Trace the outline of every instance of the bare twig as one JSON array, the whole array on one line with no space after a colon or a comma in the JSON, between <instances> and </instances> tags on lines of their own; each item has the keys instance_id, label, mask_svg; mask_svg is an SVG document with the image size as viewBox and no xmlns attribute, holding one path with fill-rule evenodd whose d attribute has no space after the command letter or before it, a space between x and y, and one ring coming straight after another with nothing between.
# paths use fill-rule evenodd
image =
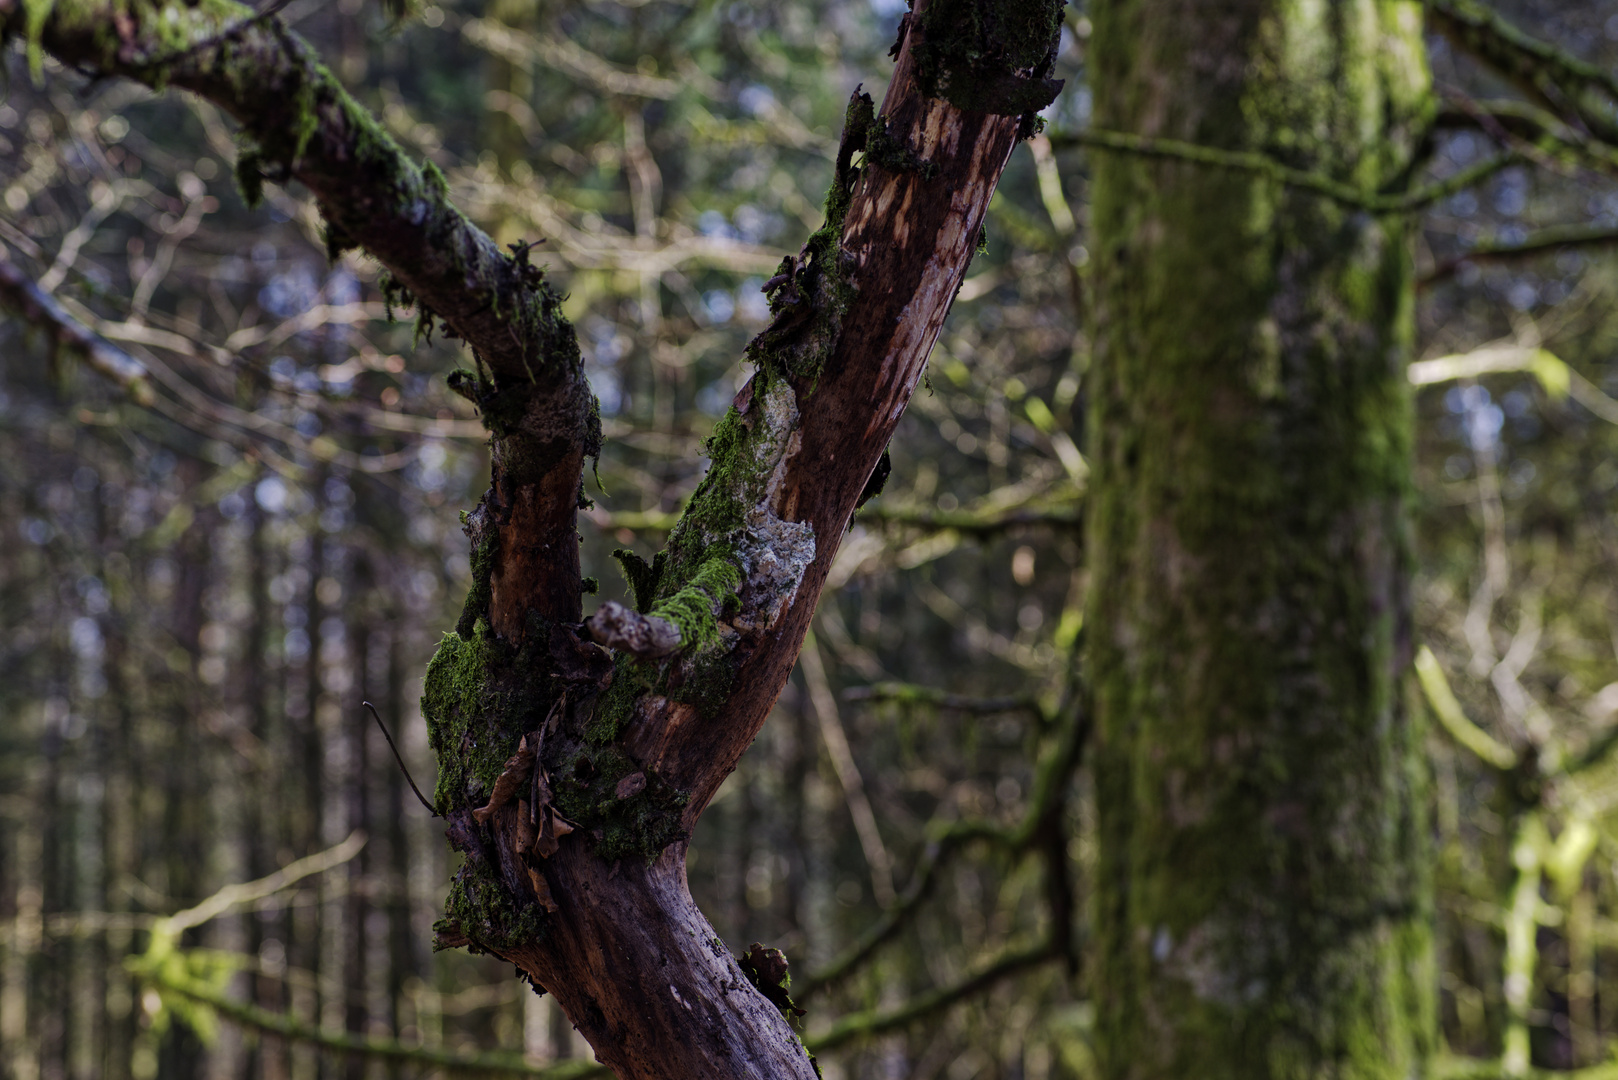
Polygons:
<instances>
[{"instance_id":1,"label":"bare twig","mask_svg":"<svg viewBox=\"0 0 1618 1080\"><path fill-rule=\"evenodd\" d=\"M415 783L395 743L375 707L368 701L363 701L362 705L370 711L389 746L408 784L424 808L434 817L440 816L435 808L425 797Z\"/></svg>"},{"instance_id":2,"label":"bare twig","mask_svg":"<svg viewBox=\"0 0 1618 1080\"><path fill-rule=\"evenodd\" d=\"M331 848L292 862L275 873L253 881L227 886L196 905L160 920L153 927L154 932L177 936L181 931L204 924L236 907L252 902L280 891L301 879L328 871L350 860L364 847L367 838L363 831L355 830L342 842Z\"/></svg>"},{"instance_id":3,"label":"bare twig","mask_svg":"<svg viewBox=\"0 0 1618 1080\"><path fill-rule=\"evenodd\" d=\"M1402 193L1392 194L1369 192L1322 174L1291 168L1262 153L1230 150L1176 140L1152 138L1119 131L1092 129L1075 132L1053 132L1049 137L1053 148L1084 146L1151 157L1178 159L1264 175L1290 187L1313 191L1339 202L1377 212L1416 212L1436 201L1476 185L1510 165L1523 160L1520 151L1510 150L1463 169L1451 176Z\"/></svg>"},{"instance_id":4,"label":"bare twig","mask_svg":"<svg viewBox=\"0 0 1618 1080\"><path fill-rule=\"evenodd\" d=\"M824 742L841 786L863 851L869 867L873 892L878 904L885 908L892 906L896 898L893 882L893 864L882 838L838 713L835 697L831 689L817 644L812 633L805 640L800 661Z\"/></svg>"},{"instance_id":5,"label":"bare twig","mask_svg":"<svg viewBox=\"0 0 1618 1080\"><path fill-rule=\"evenodd\" d=\"M812 1052L825 1052L857 1039L869 1037L907 1026L941 1011L986 989L1002 979L1057 958L1059 954L1055 946L1048 941L1029 948L1009 951L978 972L955 984L922 994L897 1009L885 1012L871 1010L846 1016L820 1037L807 1040L806 1044Z\"/></svg>"},{"instance_id":6,"label":"bare twig","mask_svg":"<svg viewBox=\"0 0 1618 1080\"><path fill-rule=\"evenodd\" d=\"M1013 712L1026 712L1042 718L1044 713L1035 697L1027 695L995 698L980 698L948 693L923 685L890 682L861 687L851 687L843 691L842 698L849 702L862 701L893 702L904 704L918 704L941 709L978 714L991 714Z\"/></svg>"},{"instance_id":7,"label":"bare twig","mask_svg":"<svg viewBox=\"0 0 1618 1080\"><path fill-rule=\"evenodd\" d=\"M675 624L659 616L643 614L610 599L584 622L592 640L607 647L628 652L640 659L656 659L671 655L680 649L681 641L680 630Z\"/></svg>"},{"instance_id":8,"label":"bare twig","mask_svg":"<svg viewBox=\"0 0 1618 1080\"><path fill-rule=\"evenodd\" d=\"M494 1053L464 1054L433 1047L411 1046L400 1041L323 1028L292 1015L233 1000L197 981L177 978L158 970L147 974L147 980L159 989L201 1004L242 1026L294 1042L316 1046L351 1057L384 1060L448 1070L459 1073L529 1077L539 1080L582 1080L609 1075L604 1067L580 1060L543 1068L527 1064L520 1056Z\"/></svg>"}]
</instances>

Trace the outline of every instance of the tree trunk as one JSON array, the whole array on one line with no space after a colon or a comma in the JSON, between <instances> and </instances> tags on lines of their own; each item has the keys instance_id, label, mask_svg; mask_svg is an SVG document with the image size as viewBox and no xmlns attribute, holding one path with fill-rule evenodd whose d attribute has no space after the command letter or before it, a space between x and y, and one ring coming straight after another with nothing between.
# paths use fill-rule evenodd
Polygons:
<instances>
[{"instance_id":1,"label":"tree trunk","mask_svg":"<svg viewBox=\"0 0 1618 1080\"><path fill-rule=\"evenodd\" d=\"M620 1077L812 1077L813 1065L784 1018L780 987L745 976L692 903L684 878L684 846L696 819L755 736L789 675L835 552L915 385L979 240L987 205L1012 148L1061 86L1050 78L1063 0L940 0L917 4L901 25L896 68L880 117L860 92L851 101L824 225L768 284L774 321L748 349L757 371L707 445L714 464L654 564L624 556L638 611L610 604L584 625L576 513L585 459L599 452L600 430L574 338L556 295L522 249L509 256L451 206L442 174L416 167L277 18L228 4L74 3L22 16L19 0L0 0L0 34L17 33L79 68L189 89L222 104L254 140L236 170L249 199L266 179L302 181L320 202L332 250L362 245L388 268L390 299L417 305L422 325L464 338L477 364L451 383L478 403L492 436L492 487L467 519L474 583L455 633L446 636L428 671L423 707L441 767L434 801L465 861L452 887L438 939L502 956L551 993Z\"/></svg>"},{"instance_id":2,"label":"tree trunk","mask_svg":"<svg viewBox=\"0 0 1618 1080\"><path fill-rule=\"evenodd\" d=\"M522 854L523 812L533 817L544 796L496 812L492 844L461 823L451 834L473 854L451 900L452 932L513 962L552 992L602 1060L623 1077L812 1077L811 1063L779 1010L749 981L692 901L685 880L685 842L697 818L757 733L791 671L841 537L912 391L977 244L990 195L1031 108L968 111L921 91L917 70L928 26L924 8L910 25L879 118L862 94L851 102L826 223L771 286L775 321L749 348L758 370L708 444L713 466L656 564L626 564L641 610L590 623L597 638L621 647L610 668L572 635L579 616L576 585L555 608L541 608L524 582L557 580L554 566L525 572L508 553L515 537L535 535L531 521L486 539L523 496L504 485L499 447L493 496L471 519L475 563L488 565L487 617L476 589L459 632L429 678L427 704L444 754L446 733L471 730L452 690L480 641L547 654L569 696L549 696L472 722L504 728L468 789L439 788L451 817L475 806L523 731L537 728L551 707L560 713L539 757L557 809L593 839L568 838L543 861ZM1030 59L1014 67L1008 93L1044 84L1060 7L1049 5ZM571 540L574 464L548 470L571 485L531 503L566 510L565 537ZM521 651L505 662L489 652L473 660L486 684L510 685L503 664L526 667ZM661 633L678 639L678 651L644 645Z\"/></svg>"},{"instance_id":3,"label":"tree trunk","mask_svg":"<svg viewBox=\"0 0 1618 1080\"><path fill-rule=\"evenodd\" d=\"M1411 649L1407 512L1412 421L1405 372L1413 328L1408 226L1242 168L1220 168L1168 155L1097 152L1095 172L1095 365L1092 377L1089 655L1098 743L1095 768L1102 854L1097 878L1098 1034L1106 1077L1404 1077L1419 1074L1433 1043L1433 989L1421 733L1402 695ZM1207 6L1167 0L1111 0L1096 7L1096 126L1135 135L1261 154L1375 192L1405 181L1427 109L1420 7L1414 3L1290 5L1254 0Z\"/></svg>"}]
</instances>

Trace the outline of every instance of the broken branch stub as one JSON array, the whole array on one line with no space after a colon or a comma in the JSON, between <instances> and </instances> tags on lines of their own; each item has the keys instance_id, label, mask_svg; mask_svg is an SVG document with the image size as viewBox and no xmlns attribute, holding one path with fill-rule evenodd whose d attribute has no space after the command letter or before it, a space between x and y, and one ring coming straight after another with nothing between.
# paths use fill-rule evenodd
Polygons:
<instances>
[{"instance_id":1,"label":"broken branch stub","mask_svg":"<svg viewBox=\"0 0 1618 1080\"><path fill-rule=\"evenodd\" d=\"M643 614L617 602L608 600L584 623L592 641L616 650L625 651L642 660L663 658L677 652L681 645L681 633L675 624L658 616Z\"/></svg>"}]
</instances>

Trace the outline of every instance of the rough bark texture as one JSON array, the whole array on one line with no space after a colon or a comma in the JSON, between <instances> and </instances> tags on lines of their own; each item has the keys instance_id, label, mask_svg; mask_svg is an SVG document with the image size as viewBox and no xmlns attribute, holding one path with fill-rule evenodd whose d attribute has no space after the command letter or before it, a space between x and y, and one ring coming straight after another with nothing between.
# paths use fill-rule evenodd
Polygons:
<instances>
[{"instance_id":1,"label":"rough bark texture","mask_svg":"<svg viewBox=\"0 0 1618 1080\"><path fill-rule=\"evenodd\" d=\"M879 120L868 99L855 95L825 227L785 266L772 293L776 320L752 347L757 373L708 445L714 464L656 564L626 564L641 611L680 629L680 652L665 660L619 652L611 668L592 660L544 755L561 810L595 839L563 845L539 870L554 909L528 933L510 935L508 922L456 923L475 943L516 962L556 995L569 1016L619 1076L811 1076L810 1062L777 1009L750 985L689 897L684 881L683 838L758 731L790 673L838 543L911 392L976 247L987 204L1024 121L1019 116L964 110L918 92L912 54L922 32L910 31ZM488 856L501 863L507 902L527 900L498 838ZM553 651L587 653L570 628L552 627ZM497 577L492 580L491 609L505 607ZM509 641L517 628L494 624L495 636ZM1055 21L1046 20L1041 48L1048 50Z\"/></svg>"},{"instance_id":2,"label":"rough bark texture","mask_svg":"<svg viewBox=\"0 0 1618 1080\"><path fill-rule=\"evenodd\" d=\"M657 649L608 651L585 636L575 519L585 458L599 450L599 428L581 372L577 343L553 293L521 251L507 257L450 205L441 174L413 166L279 20L223 1L63 0L22 10L18 0L0 0L0 31L90 70L191 89L222 104L258 144L237 168L248 196L264 178L301 180L319 199L335 248L362 245L390 270L393 295L465 339L480 363L451 384L478 403L492 436L492 486L467 519L474 583L460 620L430 663L422 707L440 764L435 804L465 861L450 891L438 939L505 957L554 995L603 1060L623 1078L813 1077L812 1063L778 1009L751 983L689 898L682 857L692 825L758 731L790 672L839 541L914 387L975 249L990 196L1015 142L1060 87L1051 79L1062 0L933 0L904 19L894 79L879 116L861 93L852 99L825 224L769 284L774 322L749 348L757 373L708 443L713 466L655 563L622 556L640 611L657 630Z\"/></svg>"},{"instance_id":3,"label":"rough bark texture","mask_svg":"<svg viewBox=\"0 0 1618 1080\"><path fill-rule=\"evenodd\" d=\"M1089 657L1098 740L1095 768L1100 819L1098 1032L1106 1077L1405 1077L1420 1074L1434 1036L1429 890L1424 878L1422 741L1401 689L1411 654L1406 509L1412 419L1404 375L1412 331L1411 259L1405 225L1248 172L1098 151L1094 187L1096 349L1092 376ZM1283 163L1380 191L1404 177L1427 105L1419 5L1399 2L1189 4L1179 0L1111 0L1096 7L1096 124L1110 130L1272 155Z\"/></svg>"}]
</instances>

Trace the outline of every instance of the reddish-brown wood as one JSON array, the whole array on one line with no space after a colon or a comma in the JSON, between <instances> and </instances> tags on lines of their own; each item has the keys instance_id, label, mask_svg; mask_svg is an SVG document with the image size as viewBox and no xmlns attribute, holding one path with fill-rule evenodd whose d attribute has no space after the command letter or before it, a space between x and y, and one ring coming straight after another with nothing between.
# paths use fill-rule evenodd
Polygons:
<instances>
[{"instance_id":1,"label":"reddish-brown wood","mask_svg":"<svg viewBox=\"0 0 1618 1080\"><path fill-rule=\"evenodd\" d=\"M817 541L815 556L786 614L764 633L744 634L736 647L745 653L730 699L717 716L704 719L697 706L661 699L647 700L621 743L636 761L692 794L684 822L689 829L756 735L792 670L830 566L855 506L917 383L976 248L987 206L1019 133L1019 117L966 111L918 92L911 60L911 33L880 112L920 159L936 166L936 174L866 168L856 183L842 241L856 293L834 353L818 377L795 386L801 425L771 509L782 519L810 523ZM540 947L505 954L552 991L603 1060L623 1078L813 1076L812 1068L778 1011L750 986L690 898L684 882L684 844L675 844L651 866L604 866L580 845L568 846L544 868L557 907L556 930Z\"/></svg>"}]
</instances>

